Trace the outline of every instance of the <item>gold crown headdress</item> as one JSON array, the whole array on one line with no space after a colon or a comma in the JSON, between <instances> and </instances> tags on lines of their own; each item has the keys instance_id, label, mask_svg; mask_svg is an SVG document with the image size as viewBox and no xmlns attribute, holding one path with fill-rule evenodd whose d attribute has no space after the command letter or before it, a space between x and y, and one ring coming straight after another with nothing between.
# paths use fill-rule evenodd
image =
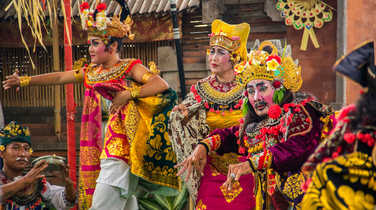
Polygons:
<instances>
[{"instance_id":1,"label":"gold crown headdress","mask_svg":"<svg viewBox=\"0 0 376 210\"><path fill-rule=\"evenodd\" d=\"M228 24L218 19L217 19L212 22L212 32L213 33L209 34L210 38L210 46L218 46L222 47L227 50L233 55L235 55L235 61L245 60L247 56L247 50L246 46L250 29L249 23L243 23L234 25Z\"/></svg>"},{"instance_id":2,"label":"gold crown headdress","mask_svg":"<svg viewBox=\"0 0 376 210\"><path fill-rule=\"evenodd\" d=\"M111 18L106 16L106 4L102 3L98 4L95 11L89 11L90 6L88 2L83 2L80 6L80 13L82 28L87 31L89 35L101 37L104 40L108 40L112 37L120 38L127 37L133 41L135 35L131 33L131 28L133 21L128 14L130 13L126 6L124 2L118 2L121 3L122 9L121 17L115 16Z\"/></svg>"},{"instance_id":3,"label":"gold crown headdress","mask_svg":"<svg viewBox=\"0 0 376 210\"><path fill-rule=\"evenodd\" d=\"M297 65L289 55L284 55L284 51L279 57L277 47L273 43L269 41L263 41L257 50L252 50L248 55L247 60L242 62L235 66L235 71L239 74L237 78L241 84L246 84L252 80L261 79L272 81L277 80L281 82L285 88L293 92L298 91L301 87L302 83L301 70L301 66ZM269 49L266 51L264 50Z\"/></svg>"}]
</instances>

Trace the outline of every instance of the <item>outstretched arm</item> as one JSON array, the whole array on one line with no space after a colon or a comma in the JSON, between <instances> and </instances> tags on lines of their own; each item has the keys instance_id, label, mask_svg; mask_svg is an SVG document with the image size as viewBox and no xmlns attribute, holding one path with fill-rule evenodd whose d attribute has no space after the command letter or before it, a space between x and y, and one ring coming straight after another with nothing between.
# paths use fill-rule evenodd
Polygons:
<instances>
[{"instance_id":1,"label":"outstretched arm","mask_svg":"<svg viewBox=\"0 0 376 210\"><path fill-rule=\"evenodd\" d=\"M83 81L82 80L83 76L83 70L74 70L76 71L55 72L32 76L19 76L17 70L14 74L7 76L5 81L3 81L3 88L6 90L13 87L20 87L31 85L37 86L38 85L51 85L64 84Z\"/></svg>"}]
</instances>

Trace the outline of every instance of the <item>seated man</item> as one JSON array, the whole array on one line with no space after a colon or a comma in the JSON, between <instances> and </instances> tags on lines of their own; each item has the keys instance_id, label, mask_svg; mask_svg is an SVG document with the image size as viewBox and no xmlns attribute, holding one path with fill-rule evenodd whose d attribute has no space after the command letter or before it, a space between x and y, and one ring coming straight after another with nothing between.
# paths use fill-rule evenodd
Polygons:
<instances>
[{"instance_id":1,"label":"seated man","mask_svg":"<svg viewBox=\"0 0 376 210\"><path fill-rule=\"evenodd\" d=\"M76 200L76 191L73 182L68 178L64 179L66 180L65 187L58 186L49 184L42 173L43 171L49 164L45 161L41 161L34 165L29 172L24 175L24 170L28 167L30 163L29 161L32 153L30 137L28 128L23 127L14 122L12 122L0 130L0 157L2 158L3 164L2 168L0 171L0 183L1 201L3 209L53 209L68 209L72 207Z\"/></svg>"}]
</instances>

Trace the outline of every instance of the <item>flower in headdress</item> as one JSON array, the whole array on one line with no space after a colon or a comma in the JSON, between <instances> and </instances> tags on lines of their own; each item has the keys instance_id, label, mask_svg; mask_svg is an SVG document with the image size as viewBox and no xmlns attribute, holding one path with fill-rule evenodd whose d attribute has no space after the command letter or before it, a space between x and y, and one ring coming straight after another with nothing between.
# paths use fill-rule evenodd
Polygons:
<instances>
[{"instance_id":1,"label":"flower in headdress","mask_svg":"<svg viewBox=\"0 0 376 210\"><path fill-rule=\"evenodd\" d=\"M275 82L274 80L272 84L275 89L276 89L280 88L282 84L279 80L275 80Z\"/></svg>"},{"instance_id":2,"label":"flower in headdress","mask_svg":"<svg viewBox=\"0 0 376 210\"><path fill-rule=\"evenodd\" d=\"M281 58L279 56L273 55L272 55L268 56L268 58L266 60L266 62L273 60L276 60L274 61L278 62L278 64L281 64Z\"/></svg>"},{"instance_id":3,"label":"flower in headdress","mask_svg":"<svg viewBox=\"0 0 376 210\"><path fill-rule=\"evenodd\" d=\"M88 2L83 2L80 6L80 11L83 12L85 10L90 8L88 7L90 7Z\"/></svg>"},{"instance_id":4,"label":"flower in headdress","mask_svg":"<svg viewBox=\"0 0 376 210\"><path fill-rule=\"evenodd\" d=\"M270 71L277 70L280 65L276 59L270 59L272 60L266 61L267 70Z\"/></svg>"},{"instance_id":5,"label":"flower in headdress","mask_svg":"<svg viewBox=\"0 0 376 210\"><path fill-rule=\"evenodd\" d=\"M106 10L106 4L105 3L101 3L99 4L98 4L97 8L96 8L98 12L100 12Z\"/></svg>"},{"instance_id":6,"label":"flower in headdress","mask_svg":"<svg viewBox=\"0 0 376 210\"><path fill-rule=\"evenodd\" d=\"M4 145L0 145L0 151L4 151L5 150L5 146Z\"/></svg>"}]
</instances>

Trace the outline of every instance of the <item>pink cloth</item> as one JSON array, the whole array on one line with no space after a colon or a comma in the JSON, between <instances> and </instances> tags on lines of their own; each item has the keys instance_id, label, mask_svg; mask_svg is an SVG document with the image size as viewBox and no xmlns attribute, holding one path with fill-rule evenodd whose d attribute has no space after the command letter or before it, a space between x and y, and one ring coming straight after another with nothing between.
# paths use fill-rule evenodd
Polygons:
<instances>
[{"instance_id":1,"label":"pink cloth","mask_svg":"<svg viewBox=\"0 0 376 210\"><path fill-rule=\"evenodd\" d=\"M241 176L239 181L242 189L238 196L234 198L231 202L227 202L220 188L222 184L226 181L226 175L221 174L214 169L213 166L210 166L210 157L208 157L208 162L204 169L204 175L201 179L200 186L196 203L196 210L204 209L209 210L222 210L226 209L239 210L249 210L254 209L255 205L255 200L253 191L254 187L254 182L252 174ZM240 157L239 161L244 161L247 159L244 157Z\"/></svg>"}]
</instances>

